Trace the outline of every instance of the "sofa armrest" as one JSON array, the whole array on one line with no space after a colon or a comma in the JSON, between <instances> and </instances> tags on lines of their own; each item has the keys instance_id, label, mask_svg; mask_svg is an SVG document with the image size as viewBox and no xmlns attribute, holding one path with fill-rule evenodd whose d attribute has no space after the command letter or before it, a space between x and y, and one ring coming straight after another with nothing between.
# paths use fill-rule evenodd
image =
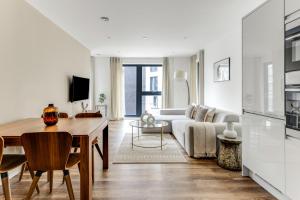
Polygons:
<instances>
[{"instance_id":1,"label":"sofa armrest","mask_svg":"<svg viewBox=\"0 0 300 200\"><path fill-rule=\"evenodd\" d=\"M185 110L187 110L183 108L181 109L176 108L173 108L169 109L161 109L160 111L160 115L185 115Z\"/></svg>"},{"instance_id":2,"label":"sofa armrest","mask_svg":"<svg viewBox=\"0 0 300 200\"><path fill-rule=\"evenodd\" d=\"M203 122L191 122L187 124L186 123L185 136L185 143L184 147L186 151L189 156L194 157L194 141L195 127L200 126L202 126ZM212 123L215 129L216 133L216 135L222 134L226 127L226 123ZM238 136L242 137L242 133L241 124L239 123L234 123L234 128L237 132ZM217 153L218 155L219 144L218 140L217 143Z\"/></svg>"}]
</instances>

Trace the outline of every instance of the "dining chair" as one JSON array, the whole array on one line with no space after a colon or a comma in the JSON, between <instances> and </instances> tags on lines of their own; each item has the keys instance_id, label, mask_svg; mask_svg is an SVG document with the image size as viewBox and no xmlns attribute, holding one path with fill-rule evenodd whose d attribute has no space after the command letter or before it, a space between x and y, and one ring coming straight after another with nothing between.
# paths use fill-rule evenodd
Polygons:
<instances>
[{"instance_id":1,"label":"dining chair","mask_svg":"<svg viewBox=\"0 0 300 200\"><path fill-rule=\"evenodd\" d=\"M25 199L28 200L30 199L33 193L34 189L37 185L40 178L43 173L48 171L63 170L64 178L66 182L69 198L72 200L74 199L74 195L72 187L71 179L69 173L69 168L77 164L79 165L80 158L78 153L70 153L72 142L72 137L70 133L64 132L36 132L34 133L26 133L22 134L21 138L21 142L24 148L26 158L28 162L28 166L31 170L36 171L34 178L29 190Z\"/></svg>"},{"instance_id":2,"label":"dining chair","mask_svg":"<svg viewBox=\"0 0 300 200\"><path fill-rule=\"evenodd\" d=\"M8 172L9 171L27 162L26 159L25 155L11 154L3 154L4 150L4 140L1 136L0 139L0 169L2 185L5 200L11 200L11 194L9 181Z\"/></svg>"},{"instance_id":3,"label":"dining chair","mask_svg":"<svg viewBox=\"0 0 300 200\"><path fill-rule=\"evenodd\" d=\"M98 153L101 158L102 159L103 159L103 155L100 148L98 140L98 137L96 137L92 142L92 180L94 183L94 147L96 147ZM102 114L98 111L99 112L91 113L79 113L75 115L75 118L101 118L102 116ZM80 141L78 140L74 140L72 146L75 147L74 152L77 152L77 149L80 148Z\"/></svg>"},{"instance_id":4,"label":"dining chair","mask_svg":"<svg viewBox=\"0 0 300 200\"><path fill-rule=\"evenodd\" d=\"M49 186L50 192L50 193L52 192L53 184L53 171L49 171L47 174L47 179L50 184ZM28 168L27 165L27 163L24 163L22 166L21 171L19 177L19 181L21 181L25 170ZM68 113L63 112L59 112L58 115L59 118L66 118L70 117L68 115ZM40 116L43 117L43 115Z\"/></svg>"}]
</instances>

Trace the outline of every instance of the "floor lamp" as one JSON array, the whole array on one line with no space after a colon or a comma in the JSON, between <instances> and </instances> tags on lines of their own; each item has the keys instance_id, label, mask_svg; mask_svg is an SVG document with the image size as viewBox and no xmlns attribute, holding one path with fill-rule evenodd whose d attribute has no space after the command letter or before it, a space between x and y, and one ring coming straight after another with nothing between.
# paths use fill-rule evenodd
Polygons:
<instances>
[{"instance_id":1,"label":"floor lamp","mask_svg":"<svg viewBox=\"0 0 300 200\"><path fill-rule=\"evenodd\" d=\"M188 95L188 105L190 105L190 91L188 82L187 77L187 72L186 72L183 70L179 70L181 69L177 70L174 73L174 80L183 81L187 82L186 83Z\"/></svg>"}]
</instances>

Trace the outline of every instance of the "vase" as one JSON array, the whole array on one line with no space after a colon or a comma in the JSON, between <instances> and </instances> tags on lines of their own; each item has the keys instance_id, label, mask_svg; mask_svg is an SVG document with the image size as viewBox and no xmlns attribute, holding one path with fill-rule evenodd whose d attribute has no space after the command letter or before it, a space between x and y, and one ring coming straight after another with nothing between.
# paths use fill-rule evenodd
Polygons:
<instances>
[{"instance_id":1,"label":"vase","mask_svg":"<svg viewBox=\"0 0 300 200\"><path fill-rule=\"evenodd\" d=\"M153 115L151 113L147 119L147 124L150 125L154 124L155 123L155 119Z\"/></svg>"},{"instance_id":2,"label":"vase","mask_svg":"<svg viewBox=\"0 0 300 200\"><path fill-rule=\"evenodd\" d=\"M58 110L53 104L49 104L48 107L44 108L43 114L43 118L44 122L47 126L52 126L56 124L57 124L58 120Z\"/></svg>"},{"instance_id":3,"label":"vase","mask_svg":"<svg viewBox=\"0 0 300 200\"><path fill-rule=\"evenodd\" d=\"M149 116L149 114L146 110L141 116L141 122L146 123L147 123L148 118Z\"/></svg>"},{"instance_id":4,"label":"vase","mask_svg":"<svg viewBox=\"0 0 300 200\"><path fill-rule=\"evenodd\" d=\"M234 127L233 122L227 122L227 124L226 128L223 133L226 138L232 139L236 139L237 137L237 133L234 129Z\"/></svg>"}]
</instances>

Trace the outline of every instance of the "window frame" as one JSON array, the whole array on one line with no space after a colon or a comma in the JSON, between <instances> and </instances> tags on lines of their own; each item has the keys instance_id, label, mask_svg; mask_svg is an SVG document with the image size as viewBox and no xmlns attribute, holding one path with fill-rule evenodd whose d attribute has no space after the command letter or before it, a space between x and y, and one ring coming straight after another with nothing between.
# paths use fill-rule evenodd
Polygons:
<instances>
[{"instance_id":1,"label":"window frame","mask_svg":"<svg viewBox=\"0 0 300 200\"><path fill-rule=\"evenodd\" d=\"M123 68L128 67L135 67L136 69L136 115L126 115L126 113L125 112L125 117L137 117L141 116L142 112L142 100L143 96L160 96L162 95L162 91L143 91L143 87L142 89L143 83L142 84L143 76L143 68L146 67L162 67L162 64L123 64Z\"/></svg>"}]
</instances>

